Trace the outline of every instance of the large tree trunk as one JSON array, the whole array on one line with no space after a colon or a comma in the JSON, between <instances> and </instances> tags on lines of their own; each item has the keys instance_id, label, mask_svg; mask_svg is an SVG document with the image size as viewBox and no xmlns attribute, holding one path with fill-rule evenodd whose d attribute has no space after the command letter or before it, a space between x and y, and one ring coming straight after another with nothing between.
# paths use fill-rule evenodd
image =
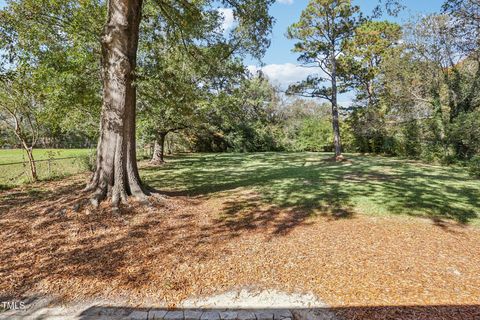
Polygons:
<instances>
[{"instance_id":1,"label":"large tree trunk","mask_svg":"<svg viewBox=\"0 0 480 320\"><path fill-rule=\"evenodd\" d=\"M109 0L107 21L102 40L103 96L99 143L97 149L97 166L87 190L94 191L92 202L95 206L107 196L111 196L112 205L116 207L130 195L143 200L146 194L141 184L136 163L135 119L136 99L136 90L133 84L136 61L142 4L142 0Z\"/></svg>"},{"instance_id":2,"label":"large tree trunk","mask_svg":"<svg viewBox=\"0 0 480 320\"><path fill-rule=\"evenodd\" d=\"M337 97L337 90L336 67L336 59L334 53L332 56L332 76L331 80L332 88L332 102L331 100L332 108L332 121L333 133L335 153L335 158L338 160L342 158L342 149L340 133L339 118L338 106Z\"/></svg>"},{"instance_id":3,"label":"large tree trunk","mask_svg":"<svg viewBox=\"0 0 480 320\"><path fill-rule=\"evenodd\" d=\"M154 149L153 155L151 161L152 164L163 164L164 162L164 157L165 143L166 133L162 132L157 135L157 139L155 140Z\"/></svg>"}]
</instances>

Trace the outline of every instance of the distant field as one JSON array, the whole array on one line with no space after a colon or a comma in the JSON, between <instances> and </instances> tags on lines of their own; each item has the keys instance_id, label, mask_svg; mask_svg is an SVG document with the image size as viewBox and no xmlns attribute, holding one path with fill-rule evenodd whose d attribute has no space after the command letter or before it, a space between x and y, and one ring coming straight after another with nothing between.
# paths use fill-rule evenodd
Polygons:
<instances>
[{"instance_id":1,"label":"distant field","mask_svg":"<svg viewBox=\"0 0 480 320\"><path fill-rule=\"evenodd\" d=\"M45 180L67 176L89 170L89 162L93 160L95 153L95 149L34 149L33 155L37 165L37 172L40 180ZM23 149L0 149L0 189L6 189L27 183L30 181L27 155ZM149 151L145 149L137 149L137 159L141 160L149 157Z\"/></svg>"},{"instance_id":2,"label":"distant field","mask_svg":"<svg viewBox=\"0 0 480 320\"><path fill-rule=\"evenodd\" d=\"M34 158L37 162L37 171L39 178L43 180L48 179L67 176L88 170L88 164L89 158L95 150L89 149L34 149ZM0 152L0 189L4 188L8 188L30 182L29 170L26 153L20 149L2 149ZM51 160L49 161L41 161L43 160Z\"/></svg>"},{"instance_id":3,"label":"distant field","mask_svg":"<svg viewBox=\"0 0 480 320\"><path fill-rule=\"evenodd\" d=\"M58 158L73 157L88 156L94 150L90 149L34 149L34 156L35 160L45 160L51 158ZM25 151L20 149L0 149L0 164L12 163L17 162L21 162L27 159Z\"/></svg>"}]
</instances>

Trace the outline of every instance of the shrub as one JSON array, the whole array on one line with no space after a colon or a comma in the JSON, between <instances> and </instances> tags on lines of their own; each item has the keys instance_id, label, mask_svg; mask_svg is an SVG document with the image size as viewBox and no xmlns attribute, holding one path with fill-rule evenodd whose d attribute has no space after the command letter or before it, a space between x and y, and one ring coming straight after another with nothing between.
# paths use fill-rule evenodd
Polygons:
<instances>
[{"instance_id":1,"label":"shrub","mask_svg":"<svg viewBox=\"0 0 480 320\"><path fill-rule=\"evenodd\" d=\"M303 120L299 129L298 135L296 139L296 149L300 151L306 151L321 152L330 150L333 144L332 131L331 123L327 120L315 117L310 117Z\"/></svg>"},{"instance_id":2,"label":"shrub","mask_svg":"<svg viewBox=\"0 0 480 320\"><path fill-rule=\"evenodd\" d=\"M468 159L480 153L480 108L474 111L466 113L462 113L455 119L453 123L449 125L449 141L455 148L457 158L464 160Z\"/></svg>"},{"instance_id":3,"label":"shrub","mask_svg":"<svg viewBox=\"0 0 480 320\"><path fill-rule=\"evenodd\" d=\"M82 170L87 170L91 172L94 172L96 168L96 153L97 152L93 151L92 152L88 154L82 155L76 159L75 160L75 161L79 166Z\"/></svg>"},{"instance_id":4,"label":"shrub","mask_svg":"<svg viewBox=\"0 0 480 320\"><path fill-rule=\"evenodd\" d=\"M475 155L477 156L472 157L470 161L469 162L469 171L472 176L480 178L480 155Z\"/></svg>"}]
</instances>

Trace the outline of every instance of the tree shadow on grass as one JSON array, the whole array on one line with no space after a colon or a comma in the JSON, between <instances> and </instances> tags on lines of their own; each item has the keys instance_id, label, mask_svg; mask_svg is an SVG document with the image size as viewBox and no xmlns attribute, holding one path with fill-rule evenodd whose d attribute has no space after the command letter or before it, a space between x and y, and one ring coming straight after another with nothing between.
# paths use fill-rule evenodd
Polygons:
<instances>
[{"instance_id":1,"label":"tree shadow on grass","mask_svg":"<svg viewBox=\"0 0 480 320\"><path fill-rule=\"evenodd\" d=\"M413 167L403 167L400 177L395 183L388 182L379 187L382 193L387 196L383 199L375 199L376 202L385 206L392 214L404 214L417 217L428 217L437 222L443 219L455 221L463 225L468 224L473 220L477 220L480 216L480 201L478 195L480 191L479 183L471 179L447 175L445 171L449 168L442 169L440 173L431 171L427 168L420 169ZM469 181L469 185L464 185Z\"/></svg>"},{"instance_id":2,"label":"tree shadow on grass","mask_svg":"<svg viewBox=\"0 0 480 320\"><path fill-rule=\"evenodd\" d=\"M278 194L262 195L256 192L252 192L245 194L238 192L224 202L221 213L216 221L219 226L223 226L234 232L241 230L270 229L272 236L286 235L295 228L302 225L309 225L313 223L310 218L322 216L332 220L345 219L354 217L354 213L349 203L348 194L340 190L334 184L324 189L322 194L317 198L305 199L298 197L293 190L285 191L281 198L289 201L277 202Z\"/></svg>"},{"instance_id":3,"label":"tree shadow on grass","mask_svg":"<svg viewBox=\"0 0 480 320\"><path fill-rule=\"evenodd\" d=\"M218 156L202 155L193 161L184 159L171 165L177 170L162 171L162 169L145 168L144 175L148 182L166 194L208 197L219 192L234 192L239 188L253 189L261 195L263 203L271 203L281 208L302 209L309 211L313 208L328 208L332 211L349 216L357 208L370 210L372 214L379 212L390 214L451 220L461 224L467 224L480 218L480 182L469 178L467 174L456 168L430 166L419 162L406 163L400 160L382 157L348 156L351 161L339 163L324 161L329 155L305 153L300 154L280 153L260 154L227 154Z\"/></svg>"}]
</instances>

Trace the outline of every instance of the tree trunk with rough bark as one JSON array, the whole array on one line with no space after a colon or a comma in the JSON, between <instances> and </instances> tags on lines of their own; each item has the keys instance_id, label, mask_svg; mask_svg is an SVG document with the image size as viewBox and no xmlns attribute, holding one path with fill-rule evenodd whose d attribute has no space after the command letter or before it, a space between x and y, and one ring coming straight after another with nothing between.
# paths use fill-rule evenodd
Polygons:
<instances>
[{"instance_id":1,"label":"tree trunk with rough bark","mask_svg":"<svg viewBox=\"0 0 480 320\"><path fill-rule=\"evenodd\" d=\"M332 102L331 100L332 108L332 122L334 143L335 153L335 157L338 161L342 159L342 149L340 133L339 117L337 95L337 73L335 53L332 56L332 75L331 79L332 91Z\"/></svg>"},{"instance_id":2,"label":"tree trunk with rough bark","mask_svg":"<svg viewBox=\"0 0 480 320\"><path fill-rule=\"evenodd\" d=\"M162 164L166 161L164 161L165 140L167 134L163 132L157 135L157 139L155 141L153 155L151 161L152 164L158 164L156 165Z\"/></svg>"},{"instance_id":3,"label":"tree trunk with rough bark","mask_svg":"<svg viewBox=\"0 0 480 320\"><path fill-rule=\"evenodd\" d=\"M24 148L26 151L29 163L31 177L33 182L34 182L38 181L38 177L36 168L36 164L33 155L33 148L28 148L24 142Z\"/></svg>"},{"instance_id":4,"label":"tree trunk with rough bark","mask_svg":"<svg viewBox=\"0 0 480 320\"><path fill-rule=\"evenodd\" d=\"M118 207L120 203L125 201L129 195L141 200L145 200L146 192L142 186L137 167L136 158L135 123L136 99L136 90L133 84L136 64L140 19L141 21L142 0L109 0L107 20L102 39L103 102L101 118L99 142L97 148L97 161L96 170L86 190L93 191L92 203L95 207L104 199L111 196L111 201L114 208Z\"/></svg>"}]
</instances>

